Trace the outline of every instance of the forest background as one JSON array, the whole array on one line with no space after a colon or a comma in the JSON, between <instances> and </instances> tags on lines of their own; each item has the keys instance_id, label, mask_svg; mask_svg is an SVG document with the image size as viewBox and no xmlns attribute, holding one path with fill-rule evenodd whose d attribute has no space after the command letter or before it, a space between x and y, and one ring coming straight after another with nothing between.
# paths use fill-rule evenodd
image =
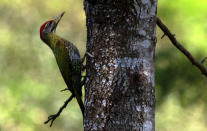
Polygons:
<instances>
[{"instance_id":1,"label":"forest background","mask_svg":"<svg viewBox=\"0 0 207 131\"><path fill-rule=\"evenodd\" d=\"M58 0L1 0L0 3L0 93L0 131L59 131L63 130L78 131L83 130L82 118L81 113L74 99L55 122L52 128L44 124L44 122L50 114L56 113L60 107L69 95L68 92L60 93L59 91L66 87L58 68L54 57L51 51L39 38L39 28L45 21L53 18L63 11L67 11L57 29L57 34L73 42L79 49L83 57L85 50L86 36L85 13L83 9L83 0L66 0L62 1ZM159 28L157 29L156 63L155 65L156 69L156 130L163 131L207 131L207 79L200 72L197 68L192 65L186 57L171 44L167 37L160 39L163 34ZM207 46L206 42L207 34L207 0L158 0L158 16L169 28L176 36L177 40L195 56L198 60L202 60L207 54ZM207 61L204 65L207 67Z\"/></svg>"}]
</instances>

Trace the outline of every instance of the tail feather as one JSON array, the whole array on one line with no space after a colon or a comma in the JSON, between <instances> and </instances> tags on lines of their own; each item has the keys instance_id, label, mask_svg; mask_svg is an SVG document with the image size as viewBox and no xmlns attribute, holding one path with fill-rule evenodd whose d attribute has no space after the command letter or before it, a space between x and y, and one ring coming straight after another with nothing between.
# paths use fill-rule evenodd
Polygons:
<instances>
[{"instance_id":1,"label":"tail feather","mask_svg":"<svg viewBox=\"0 0 207 131\"><path fill-rule=\"evenodd\" d=\"M81 110L83 116L84 118L84 112L85 108L83 103L82 98L79 94L75 88L74 90L74 96L75 96Z\"/></svg>"}]
</instances>

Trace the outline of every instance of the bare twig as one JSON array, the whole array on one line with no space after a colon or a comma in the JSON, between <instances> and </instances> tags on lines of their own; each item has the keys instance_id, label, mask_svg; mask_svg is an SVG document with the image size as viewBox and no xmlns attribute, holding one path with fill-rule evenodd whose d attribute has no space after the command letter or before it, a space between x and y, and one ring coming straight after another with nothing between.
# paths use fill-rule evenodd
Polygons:
<instances>
[{"instance_id":1,"label":"bare twig","mask_svg":"<svg viewBox=\"0 0 207 131\"><path fill-rule=\"evenodd\" d=\"M174 46L180 50L192 63L194 65L199 68L202 73L207 77L207 71L203 65L193 57L189 51L187 50L176 40L175 35L173 35L167 27L167 26L164 25L161 20L157 17L157 24L164 33L167 37L168 35L168 37Z\"/></svg>"},{"instance_id":2,"label":"bare twig","mask_svg":"<svg viewBox=\"0 0 207 131\"><path fill-rule=\"evenodd\" d=\"M203 64L207 59L207 57L203 58L204 59L200 62Z\"/></svg>"},{"instance_id":3,"label":"bare twig","mask_svg":"<svg viewBox=\"0 0 207 131\"><path fill-rule=\"evenodd\" d=\"M44 122L46 124L51 121L50 127L51 127L55 119L60 115L64 108L66 108L68 103L72 100L74 96L72 94L64 103L63 107L62 105L61 107L57 113L53 115L50 115L48 118L48 120Z\"/></svg>"},{"instance_id":4,"label":"bare twig","mask_svg":"<svg viewBox=\"0 0 207 131\"><path fill-rule=\"evenodd\" d=\"M59 91L62 92L69 90L70 89L66 88L61 90Z\"/></svg>"},{"instance_id":5,"label":"bare twig","mask_svg":"<svg viewBox=\"0 0 207 131\"><path fill-rule=\"evenodd\" d=\"M165 36L165 33L164 33L161 38L162 40Z\"/></svg>"}]
</instances>

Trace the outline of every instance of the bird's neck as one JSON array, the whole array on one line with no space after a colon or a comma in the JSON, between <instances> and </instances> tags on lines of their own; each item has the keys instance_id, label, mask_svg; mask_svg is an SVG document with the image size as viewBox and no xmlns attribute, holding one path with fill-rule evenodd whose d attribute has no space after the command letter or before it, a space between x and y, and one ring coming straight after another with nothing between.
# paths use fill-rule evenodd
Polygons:
<instances>
[{"instance_id":1,"label":"bird's neck","mask_svg":"<svg viewBox=\"0 0 207 131\"><path fill-rule=\"evenodd\" d=\"M43 39L44 42L52 49L54 49L55 48L57 43L61 40L61 37L60 37L54 33L47 33L49 34L44 34Z\"/></svg>"}]
</instances>

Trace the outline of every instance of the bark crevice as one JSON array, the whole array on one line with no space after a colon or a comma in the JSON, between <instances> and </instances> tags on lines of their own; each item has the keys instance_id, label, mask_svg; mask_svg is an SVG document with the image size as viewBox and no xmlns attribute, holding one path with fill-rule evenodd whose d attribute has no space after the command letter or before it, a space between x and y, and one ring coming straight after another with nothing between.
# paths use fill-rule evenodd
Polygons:
<instances>
[{"instance_id":1,"label":"bark crevice","mask_svg":"<svg viewBox=\"0 0 207 131\"><path fill-rule=\"evenodd\" d=\"M95 57L87 59L87 79L85 91L86 93L84 126L85 130L136 130L153 131L154 129L155 93L154 86L154 53L156 41L155 29L156 25L156 0L129 0L131 1L123 0L113 0L115 1L108 0L92 1L85 0L85 8L87 19L87 51Z\"/></svg>"}]
</instances>

